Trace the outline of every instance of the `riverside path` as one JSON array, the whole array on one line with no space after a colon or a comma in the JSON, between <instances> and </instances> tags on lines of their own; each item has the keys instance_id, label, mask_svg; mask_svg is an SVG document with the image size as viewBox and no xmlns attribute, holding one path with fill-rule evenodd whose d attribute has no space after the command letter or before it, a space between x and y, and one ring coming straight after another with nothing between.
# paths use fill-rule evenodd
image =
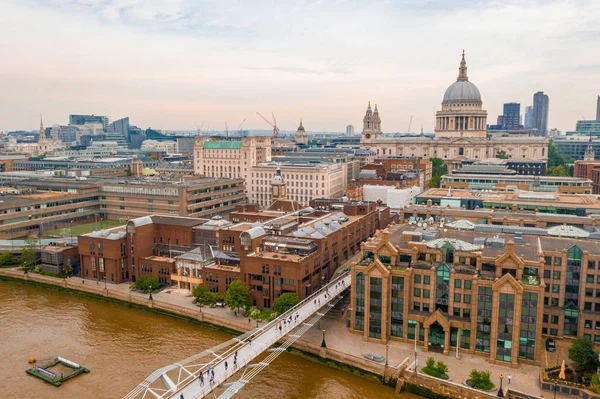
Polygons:
<instances>
[{"instance_id":1,"label":"riverside path","mask_svg":"<svg viewBox=\"0 0 600 399\"><path fill-rule=\"evenodd\" d=\"M249 332L176 363L166 366L155 371L127 395L123 399L194 399L203 398L210 393L221 398L230 398L241 389L256 375L319 320L340 298L340 294L350 287L351 281L350 274L346 272L338 277L274 320ZM266 351L269 355L256 364L251 362ZM277 342L284 340L282 345L276 348L271 347Z\"/></svg>"}]
</instances>

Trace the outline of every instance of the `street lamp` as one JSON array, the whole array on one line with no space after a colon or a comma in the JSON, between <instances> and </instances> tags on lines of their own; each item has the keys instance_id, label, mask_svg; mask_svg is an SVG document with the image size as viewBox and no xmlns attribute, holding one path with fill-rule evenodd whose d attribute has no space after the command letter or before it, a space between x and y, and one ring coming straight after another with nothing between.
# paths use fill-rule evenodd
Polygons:
<instances>
[{"instance_id":1,"label":"street lamp","mask_svg":"<svg viewBox=\"0 0 600 399\"><path fill-rule=\"evenodd\" d=\"M501 373L500 378L500 386L499 390L497 394L497 397L504 397L504 395L502 385L503 379L504 377Z\"/></svg>"},{"instance_id":2,"label":"street lamp","mask_svg":"<svg viewBox=\"0 0 600 399\"><path fill-rule=\"evenodd\" d=\"M385 349L386 347L386 360L385 365L387 368L388 364L388 355L389 345L386 344Z\"/></svg>"},{"instance_id":3,"label":"street lamp","mask_svg":"<svg viewBox=\"0 0 600 399\"><path fill-rule=\"evenodd\" d=\"M417 356L418 352L415 350L414 354L415 358L414 367L414 372L416 375L417 371Z\"/></svg>"},{"instance_id":4,"label":"street lamp","mask_svg":"<svg viewBox=\"0 0 600 399\"><path fill-rule=\"evenodd\" d=\"M554 399L556 399L556 390L557 386L555 381L553 385Z\"/></svg>"},{"instance_id":5,"label":"street lamp","mask_svg":"<svg viewBox=\"0 0 600 399\"><path fill-rule=\"evenodd\" d=\"M259 328L259 321L257 318L256 323L256 328Z\"/></svg>"},{"instance_id":6,"label":"street lamp","mask_svg":"<svg viewBox=\"0 0 600 399\"><path fill-rule=\"evenodd\" d=\"M105 271L103 278L104 278L105 288L105 292L107 289L107 283L106 276L106 272Z\"/></svg>"},{"instance_id":7,"label":"street lamp","mask_svg":"<svg viewBox=\"0 0 600 399\"><path fill-rule=\"evenodd\" d=\"M150 285L149 290L150 291L149 296L149 300L153 300L152 291L153 288L152 285Z\"/></svg>"},{"instance_id":8,"label":"street lamp","mask_svg":"<svg viewBox=\"0 0 600 399\"><path fill-rule=\"evenodd\" d=\"M322 348L326 348L325 335L326 330L324 328L322 331L322 341L321 346Z\"/></svg>"}]
</instances>

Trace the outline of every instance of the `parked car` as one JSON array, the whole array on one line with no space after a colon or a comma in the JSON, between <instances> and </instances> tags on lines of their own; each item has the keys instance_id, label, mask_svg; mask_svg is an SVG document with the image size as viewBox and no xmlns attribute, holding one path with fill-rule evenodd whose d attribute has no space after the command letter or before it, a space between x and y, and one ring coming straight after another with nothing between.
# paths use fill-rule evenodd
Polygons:
<instances>
[{"instance_id":1,"label":"parked car","mask_svg":"<svg viewBox=\"0 0 600 399\"><path fill-rule=\"evenodd\" d=\"M555 352L556 350L556 344L554 340L555 339L550 338L546 340L545 348L546 346L546 351L551 352Z\"/></svg>"}]
</instances>

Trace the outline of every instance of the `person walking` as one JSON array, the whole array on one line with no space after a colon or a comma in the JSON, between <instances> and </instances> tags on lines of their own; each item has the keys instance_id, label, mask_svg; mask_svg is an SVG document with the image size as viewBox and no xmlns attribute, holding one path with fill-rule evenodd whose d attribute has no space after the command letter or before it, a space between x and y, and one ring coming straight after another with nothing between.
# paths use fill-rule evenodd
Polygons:
<instances>
[{"instance_id":1,"label":"person walking","mask_svg":"<svg viewBox=\"0 0 600 399\"><path fill-rule=\"evenodd\" d=\"M225 370L226 372L228 368L228 362L226 361L224 362Z\"/></svg>"},{"instance_id":2,"label":"person walking","mask_svg":"<svg viewBox=\"0 0 600 399\"><path fill-rule=\"evenodd\" d=\"M510 385L512 377L510 374L507 376L508 382L509 386Z\"/></svg>"},{"instance_id":3,"label":"person walking","mask_svg":"<svg viewBox=\"0 0 600 399\"><path fill-rule=\"evenodd\" d=\"M234 364L234 370L238 369L237 368L237 357L234 357L233 366Z\"/></svg>"},{"instance_id":4,"label":"person walking","mask_svg":"<svg viewBox=\"0 0 600 399\"><path fill-rule=\"evenodd\" d=\"M184 399L184 396L182 392L180 395L180 399Z\"/></svg>"},{"instance_id":5,"label":"person walking","mask_svg":"<svg viewBox=\"0 0 600 399\"><path fill-rule=\"evenodd\" d=\"M203 375L204 374L200 373L199 378L200 386L204 386L204 380Z\"/></svg>"}]
</instances>

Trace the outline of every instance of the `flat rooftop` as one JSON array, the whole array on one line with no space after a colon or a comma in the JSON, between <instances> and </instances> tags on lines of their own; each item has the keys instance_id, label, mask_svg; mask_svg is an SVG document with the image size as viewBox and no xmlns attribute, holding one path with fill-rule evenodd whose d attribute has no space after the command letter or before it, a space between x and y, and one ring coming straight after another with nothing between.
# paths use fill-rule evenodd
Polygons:
<instances>
[{"instance_id":1,"label":"flat rooftop","mask_svg":"<svg viewBox=\"0 0 600 399\"><path fill-rule=\"evenodd\" d=\"M449 190L444 188L434 188L421 193L416 197L428 198L463 199L482 200L492 202L504 202L518 205L523 203L534 204L539 204L542 206L547 206L551 205L556 206L567 205L590 208L600 208L600 201L595 195L587 194L562 194L551 192L546 193L522 191L508 192L490 192L463 190L454 189L450 191L451 196L448 196Z\"/></svg>"}]
</instances>

